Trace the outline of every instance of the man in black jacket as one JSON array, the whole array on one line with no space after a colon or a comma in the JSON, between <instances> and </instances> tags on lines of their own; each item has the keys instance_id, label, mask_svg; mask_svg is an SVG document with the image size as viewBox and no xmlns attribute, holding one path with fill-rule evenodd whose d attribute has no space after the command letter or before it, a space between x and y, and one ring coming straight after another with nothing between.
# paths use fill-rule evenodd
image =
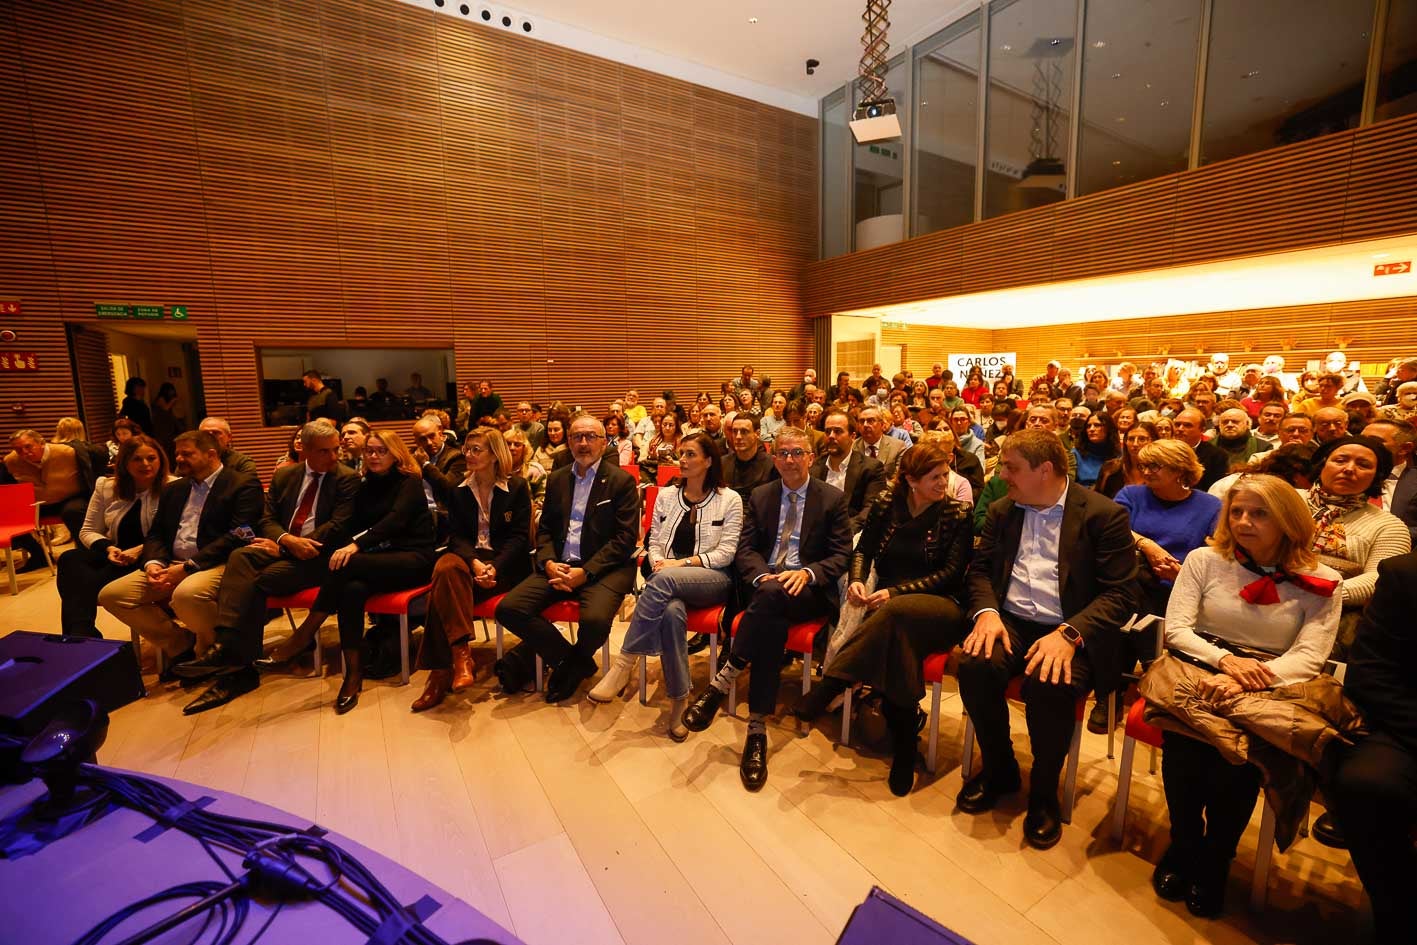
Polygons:
<instances>
[{"instance_id":1,"label":"man in black jacket","mask_svg":"<svg viewBox=\"0 0 1417 945\"><path fill-rule=\"evenodd\" d=\"M846 498L851 531L853 535L859 532L864 524L867 510L874 499L886 486L885 467L881 462L853 450L856 430L855 421L844 411L834 408L824 416L825 451L811 467L810 475L841 490Z\"/></svg>"},{"instance_id":2,"label":"man in black jacket","mask_svg":"<svg viewBox=\"0 0 1417 945\"><path fill-rule=\"evenodd\" d=\"M1417 610L1417 551L1380 561L1374 594L1363 613L1351 650L1344 686L1345 693L1360 710L1370 734L1355 745L1340 750L1338 763L1325 791L1372 905L1376 943L1408 941L1417 927L1417 855L1412 838L1417 827L1417 673L1417 625L1412 616Z\"/></svg>"},{"instance_id":3,"label":"man in black jacket","mask_svg":"<svg viewBox=\"0 0 1417 945\"><path fill-rule=\"evenodd\" d=\"M1044 430L1024 430L1009 436L998 460L1008 495L990 505L983 535L968 574L968 615L973 622L958 669L960 698L976 726L983 770L964 784L956 803L969 814L991 810L1001 796L1019 790L1021 780L1010 737L1006 690L1013 676L1025 674L1022 694L1034 759L1024 838L1037 849L1051 848L1062 835L1057 785L1075 726L1075 701L1095 684L1104 692L1117 689L1119 629L1136 606L1136 553L1126 511L1107 498L1068 481L1064 448L1054 433Z\"/></svg>"},{"instance_id":4,"label":"man in black jacket","mask_svg":"<svg viewBox=\"0 0 1417 945\"><path fill-rule=\"evenodd\" d=\"M846 571L851 550L851 533L844 493L808 475L813 456L806 432L796 428L783 428L774 442L774 459L780 478L755 489L747 504L735 564L749 602L737 630L728 661L686 711L683 724L693 732L707 729L742 670L754 664L749 687L749 726L740 765L740 780L749 791L761 790L767 779L767 747L765 718L775 710L781 665L789 627L794 623L829 616L836 611L838 578Z\"/></svg>"},{"instance_id":5,"label":"man in black jacket","mask_svg":"<svg viewBox=\"0 0 1417 945\"><path fill-rule=\"evenodd\" d=\"M262 514L263 502L260 481L221 466L217 441L205 431L189 431L174 438L176 470L184 478L169 485L163 492L141 554L142 568L107 585L98 595L101 606L163 650L174 665L194 659L194 647L208 648L214 640L218 590L229 555L254 537ZM175 624L163 604L180 618L186 629Z\"/></svg>"},{"instance_id":6,"label":"man in black jacket","mask_svg":"<svg viewBox=\"0 0 1417 945\"><path fill-rule=\"evenodd\" d=\"M267 596L292 594L317 585L328 572L328 556L349 538L346 527L352 516L360 477L338 460L339 432L327 419L309 422L301 429L302 464L283 467L275 473L254 541L231 552L218 592L214 646L202 657L174 668L175 675L191 679L249 671L261 653ZM240 694L239 687L213 686L190 707L193 713L218 707Z\"/></svg>"},{"instance_id":7,"label":"man in black jacket","mask_svg":"<svg viewBox=\"0 0 1417 945\"><path fill-rule=\"evenodd\" d=\"M259 478L259 471L254 461L244 454L234 449L232 445L232 431L228 421L221 417L209 416L201 421L198 428L211 434L217 440L221 463L239 473Z\"/></svg>"},{"instance_id":8,"label":"man in black jacket","mask_svg":"<svg viewBox=\"0 0 1417 945\"><path fill-rule=\"evenodd\" d=\"M569 698L596 670L595 654L608 637L613 619L634 582L634 552L638 539L639 512L637 487L632 477L602 457L606 438L603 424L587 413L573 418L568 436L573 464L555 469L547 476L544 503L537 530L535 571L509 592L496 609L496 620L524 641L496 663L496 672L505 692L518 693L532 676L535 655L552 669L544 697L549 704ZM570 599L580 605L577 642L572 645L542 613L549 605Z\"/></svg>"},{"instance_id":9,"label":"man in black jacket","mask_svg":"<svg viewBox=\"0 0 1417 945\"><path fill-rule=\"evenodd\" d=\"M722 459L723 483L738 492L745 502L757 487L777 477L772 458L759 439L760 419L751 413L740 413L735 416L729 431L730 450Z\"/></svg>"},{"instance_id":10,"label":"man in black jacket","mask_svg":"<svg viewBox=\"0 0 1417 945\"><path fill-rule=\"evenodd\" d=\"M1179 411L1173 419L1174 431L1178 439L1192 447L1205 470L1204 474L1198 485L1199 489L1206 490L1217 481L1229 474L1230 457L1224 450L1202 439L1205 420L1204 414L1198 409L1191 407Z\"/></svg>"}]
</instances>

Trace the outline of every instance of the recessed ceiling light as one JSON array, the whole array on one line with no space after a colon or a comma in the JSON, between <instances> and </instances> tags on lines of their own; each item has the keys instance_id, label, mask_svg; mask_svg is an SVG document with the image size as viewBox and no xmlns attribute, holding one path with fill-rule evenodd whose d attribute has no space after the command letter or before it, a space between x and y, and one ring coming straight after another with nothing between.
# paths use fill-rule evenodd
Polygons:
<instances>
[{"instance_id":1,"label":"recessed ceiling light","mask_svg":"<svg viewBox=\"0 0 1417 945\"><path fill-rule=\"evenodd\" d=\"M1112 163L1113 166L1120 166L1122 162L1119 160L1113 160Z\"/></svg>"},{"instance_id":2,"label":"recessed ceiling light","mask_svg":"<svg viewBox=\"0 0 1417 945\"><path fill-rule=\"evenodd\" d=\"M1000 48L1003 51L1012 51L1013 47L1009 44L1002 44Z\"/></svg>"},{"instance_id":3,"label":"recessed ceiling light","mask_svg":"<svg viewBox=\"0 0 1417 945\"><path fill-rule=\"evenodd\" d=\"M1105 41L1100 40L1093 42L1092 46L1095 48L1105 48L1107 45Z\"/></svg>"},{"instance_id":4,"label":"recessed ceiling light","mask_svg":"<svg viewBox=\"0 0 1417 945\"><path fill-rule=\"evenodd\" d=\"M1114 120L1118 123L1125 123L1126 121L1125 116L1117 116Z\"/></svg>"},{"instance_id":5,"label":"recessed ceiling light","mask_svg":"<svg viewBox=\"0 0 1417 945\"><path fill-rule=\"evenodd\" d=\"M751 24L756 24L759 22L758 18L754 16L749 18L748 22Z\"/></svg>"},{"instance_id":6,"label":"recessed ceiling light","mask_svg":"<svg viewBox=\"0 0 1417 945\"><path fill-rule=\"evenodd\" d=\"M1122 78L1122 73L1118 72L1111 74L1111 79L1118 79Z\"/></svg>"},{"instance_id":7,"label":"recessed ceiling light","mask_svg":"<svg viewBox=\"0 0 1417 945\"><path fill-rule=\"evenodd\" d=\"M1241 79L1246 79L1258 76L1261 72L1258 70L1251 70L1241 75Z\"/></svg>"},{"instance_id":8,"label":"recessed ceiling light","mask_svg":"<svg viewBox=\"0 0 1417 945\"><path fill-rule=\"evenodd\" d=\"M1169 106L1169 101L1167 100L1162 100L1160 103L1160 107L1165 107Z\"/></svg>"}]
</instances>

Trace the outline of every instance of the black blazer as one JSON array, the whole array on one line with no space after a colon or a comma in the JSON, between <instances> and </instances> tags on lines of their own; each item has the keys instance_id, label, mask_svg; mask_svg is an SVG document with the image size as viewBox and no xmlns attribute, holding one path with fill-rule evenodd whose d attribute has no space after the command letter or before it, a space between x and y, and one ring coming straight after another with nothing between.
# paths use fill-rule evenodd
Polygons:
<instances>
[{"instance_id":1,"label":"black blazer","mask_svg":"<svg viewBox=\"0 0 1417 945\"><path fill-rule=\"evenodd\" d=\"M394 468L383 475L367 475L360 480L354 504L354 513L349 525L354 543L363 551L381 550L426 552L431 556L436 542L433 521L424 492L422 477Z\"/></svg>"},{"instance_id":2,"label":"black blazer","mask_svg":"<svg viewBox=\"0 0 1417 945\"><path fill-rule=\"evenodd\" d=\"M1207 441L1203 441L1194 448L1198 459L1206 470L1197 487L1202 490L1208 490L1213 484L1230 473L1231 458L1223 449Z\"/></svg>"},{"instance_id":3,"label":"black blazer","mask_svg":"<svg viewBox=\"0 0 1417 945\"><path fill-rule=\"evenodd\" d=\"M445 437L443 447L437 455L429 459L444 476L460 482L466 477L466 460L461 451L452 445L451 441Z\"/></svg>"},{"instance_id":4,"label":"black blazer","mask_svg":"<svg viewBox=\"0 0 1417 945\"><path fill-rule=\"evenodd\" d=\"M530 573L531 524L532 504L530 487L526 480L518 476L508 478L507 491L494 487L491 494L491 509L489 515L489 536L494 556L492 562L498 574L513 582L519 581ZM447 550L468 560L476 556L479 504L474 490L443 476L430 464L424 470L425 480L431 484L440 502L448 510L451 533Z\"/></svg>"},{"instance_id":5,"label":"black blazer","mask_svg":"<svg viewBox=\"0 0 1417 945\"><path fill-rule=\"evenodd\" d=\"M198 549L192 559L200 570L225 564L231 551L246 544L247 539L232 533L237 529L248 528L254 534L262 516L263 499L260 481L224 467L213 484L200 515L196 542ZM173 561L172 545L180 524L182 512L191 493L192 479L184 477L169 484L161 495L152 525L144 543L141 562L157 560L168 564Z\"/></svg>"},{"instance_id":6,"label":"black blazer","mask_svg":"<svg viewBox=\"0 0 1417 945\"><path fill-rule=\"evenodd\" d=\"M740 461L731 449L722 459L722 472L724 484L738 492L745 504L754 489L767 482L779 477L772 459L761 445L753 458L746 462Z\"/></svg>"},{"instance_id":7,"label":"black blazer","mask_svg":"<svg viewBox=\"0 0 1417 945\"><path fill-rule=\"evenodd\" d=\"M1059 587L1063 619L1081 634L1096 677L1096 691L1108 692L1116 689L1119 629L1138 607L1136 550L1126 510L1102 495L1069 481L1059 539ZM1025 511L1007 496L990 504L982 536L968 574L969 618L988 607L1002 612L1024 523Z\"/></svg>"},{"instance_id":8,"label":"black blazer","mask_svg":"<svg viewBox=\"0 0 1417 945\"><path fill-rule=\"evenodd\" d=\"M919 550L924 575L888 588L894 596L910 593L930 593L958 600L963 595L966 572L973 551L973 512L970 506L947 497L920 513L929 520L924 543ZM897 506L908 501L904 495L896 495L893 488L880 493L867 508L865 521L851 561L849 582L865 582L875 559L885 550L891 534Z\"/></svg>"},{"instance_id":9,"label":"black blazer","mask_svg":"<svg viewBox=\"0 0 1417 945\"><path fill-rule=\"evenodd\" d=\"M885 465L880 461L853 450L849 452L843 491L846 497L851 530L853 534L860 531L866 520L867 511L875 498L886 486ZM826 454L822 454L811 467L810 476L826 483L828 470Z\"/></svg>"},{"instance_id":10,"label":"black blazer","mask_svg":"<svg viewBox=\"0 0 1417 945\"><path fill-rule=\"evenodd\" d=\"M1417 754L1417 675L1412 671L1417 659L1417 622L1411 618L1417 610L1417 551L1380 561L1375 591L1362 615L1350 652L1344 691L1358 707L1370 729L1388 733L1413 754Z\"/></svg>"},{"instance_id":11,"label":"black blazer","mask_svg":"<svg viewBox=\"0 0 1417 945\"><path fill-rule=\"evenodd\" d=\"M978 497L983 491L985 483L983 464L973 453L957 446L953 452L953 460L952 465L956 473L966 479L970 484L973 491L971 495ZM1072 476L1075 478L1075 468Z\"/></svg>"},{"instance_id":12,"label":"black blazer","mask_svg":"<svg viewBox=\"0 0 1417 945\"><path fill-rule=\"evenodd\" d=\"M580 548L581 564L591 581L623 567L633 574L633 553L638 542L639 512L638 491L634 479L617 465L601 460L592 484L582 525ZM550 561L564 561L564 547L570 521L574 491L573 466L561 466L547 475L542 511L537 532L536 565L541 570Z\"/></svg>"},{"instance_id":13,"label":"black blazer","mask_svg":"<svg viewBox=\"0 0 1417 945\"><path fill-rule=\"evenodd\" d=\"M1391 510L1408 528L1413 538L1414 547L1417 547L1417 466L1410 462L1399 478L1394 491Z\"/></svg>"},{"instance_id":14,"label":"black blazer","mask_svg":"<svg viewBox=\"0 0 1417 945\"><path fill-rule=\"evenodd\" d=\"M324 553L331 553L339 546L347 542L350 534L348 527L355 508L355 498L361 478L342 463L337 463L334 469L325 475L313 510L316 526L311 538L322 543ZM259 534L275 542L285 534L298 508L306 470L304 462L278 469L273 476L270 489L266 496L265 511L260 523Z\"/></svg>"},{"instance_id":15,"label":"black blazer","mask_svg":"<svg viewBox=\"0 0 1417 945\"><path fill-rule=\"evenodd\" d=\"M813 584L821 589L830 600L837 600L837 579L846 571L852 549L852 535L844 492L820 480L809 478L802 520L799 554L802 566L814 574ZM740 579L749 586L760 576L771 573L771 564L768 559L776 542L780 524L779 517L784 485L778 478L755 489L745 506L745 513L735 563Z\"/></svg>"}]
</instances>

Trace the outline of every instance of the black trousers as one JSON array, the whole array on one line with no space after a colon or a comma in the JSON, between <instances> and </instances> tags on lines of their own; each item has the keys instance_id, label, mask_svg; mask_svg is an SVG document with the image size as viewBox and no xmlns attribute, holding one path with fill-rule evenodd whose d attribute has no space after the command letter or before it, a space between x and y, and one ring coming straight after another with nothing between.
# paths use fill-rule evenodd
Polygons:
<instances>
[{"instance_id":1,"label":"black trousers","mask_svg":"<svg viewBox=\"0 0 1417 945\"><path fill-rule=\"evenodd\" d=\"M108 583L137 569L138 564L123 566L114 564L103 554L81 546L65 552L59 557L56 583L61 601L60 625L62 634L97 638L101 635L96 627L97 597L100 590Z\"/></svg>"},{"instance_id":2,"label":"black trousers","mask_svg":"<svg viewBox=\"0 0 1417 945\"><path fill-rule=\"evenodd\" d=\"M431 575L433 560L432 551L374 551L356 553L341 569L329 571L322 581L312 610L337 614L341 648L347 650L359 648L363 641L366 603L370 596L412 588L427 583Z\"/></svg>"},{"instance_id":3,"label":"black trousers","mask_svg":"<svg viewBox=\"0 0 1417 945\"><path fill-rule=\"evenodd\" d=\"M1001 638L988 658L962 654L957 672L961 700L972 719L985 773L1006 771L1016 763L1013 753L1006 693L1010 679L1022 673L1027 663L1025 654L1034 641L1055 631L1057 624L1036 624L1001 614L1013 651L1007 654ZM1092 667L1085 648L1075 651L1071 665L1072 683L1045 683L1031 676L1024 682L1021 692L1033 754L1030 797L1056 801L1059 778L1069 749L1076 722L1076 701L1091 689Z\"/></svg>"},{"instance_id":4,"label":"black trousers","mask_svg":"<svg viewBox=\"0 0 1417 945\"><path fill-rule=\"evenodd\" d=\"M1238 843L1251 817L1260 791L1262 776L1258 768L1250 764L1235 765L1226 760L1215 747L1199 740L1167 731L1163 735L1162 777L1171 823L1171 840L1174 854L1203 869L1223 870L1235 856Z\"/></svg>"},{"instance_id":5,"label":"black trousers","mask_svg":"<svg viewBox=\"0 0 1417 945\"><path fill-rule=\"evenodd\" d=\"M217 641L232 649L248 662L261 657L268 597L292 594L319 585L328 574L328 554L305 560L269 554L249 547L235 549L230 556L219 587L216 632Z\"/></svg>"},{"instance_id":6,"label":"black trousers","mask_svg":"<svg viewBox=\"0 0 1417 945\"><path fill-rule=\"evenodd\" d=\"M825 587L809 586L795 597L786 593L779 581L765 581L754 589L733 642L732 653L733 657L754 667L749 680L749 712L766 715L775 711L786 642L790 625L807 620L826 617L834 611L834 605Z\"/></svg>"},{"instance_id":7,"label":"black trousers","mask_svg":"<svg viewBox=\"0 0 1417 945\"><path fill-rule=\"evenodd\" d=\"M573 653L583 662L594 662L596 653L608 638L613 620L627 594L633 586L634 565L627 564L569 593L553 589L543 574L532 574L515 586L497 607L496 618L502 625L523 641L505 657L529 669L534 663L533 657L538 654L548 667L555 667ZM566 600L577 600L580 610L577 641L573 644L552 624L540 615L548 605Z\"/></svg>"},{"instance_id":8,"label":"black trousers","mask_svg":"<svg viewBox=\"0 0 1417 945\"><path fill-rule=\"evenodd\" d=\"M1417 826L1417 757L1391 736L1378 732L1343 750L1325 794L1348 844L1353 861L1372 903L1376 943L1408 941L1417 929L1417 854L1414 850L1413 833Z\"/></svg>"}]
</instances>

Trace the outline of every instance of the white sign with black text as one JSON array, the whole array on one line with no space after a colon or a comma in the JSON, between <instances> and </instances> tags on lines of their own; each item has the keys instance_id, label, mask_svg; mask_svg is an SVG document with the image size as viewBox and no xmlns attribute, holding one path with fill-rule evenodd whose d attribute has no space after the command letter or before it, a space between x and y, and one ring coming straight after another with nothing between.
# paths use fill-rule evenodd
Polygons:
<instances>
[{"instance_id":1,"label":"white sign with black text","mask_svg":"<svg viewBox=\"0 0 1417 945\"><path fill-rule=\"evenodd\" d=\"M986 380L991 383L1001 375L1003 366L1006 364L1017 367L1016 352L996 352L992 353L948 354L947 365L952 372L961 389L971 369L976 366L981 369Z\"/></svg>"}]
</instances>

